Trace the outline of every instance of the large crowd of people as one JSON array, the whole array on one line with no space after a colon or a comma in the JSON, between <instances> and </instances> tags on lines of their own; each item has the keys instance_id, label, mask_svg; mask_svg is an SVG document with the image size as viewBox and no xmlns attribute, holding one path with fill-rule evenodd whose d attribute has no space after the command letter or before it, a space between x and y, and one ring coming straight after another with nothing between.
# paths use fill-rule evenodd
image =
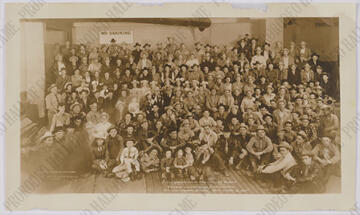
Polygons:
<instances>
[{"instance_id":1,"label":"large crowd of people","mask_svg":"<svg viewBox=\"0 0 360 215\"><path fill-rule=\"evenodd\" d=\"M93 174L102 174L106 177L116 177L124 181L137 180L150 172L157 172L163 181L182 179L195 181L208 180L216 174L229 175L229 171L240 171L255 180L268 185L276 192L294 192L298 193L323 192L330 175L340 175L340 145L339 118L335 111L337 93L331 83L331 76L314 50L304 41L299 44L292 42L284 46L280 43L272 44L261 42L247 34L233 46L227 45L221 46L196 42L191 48L170 37L165 41L154 45L117 43L114 39L107 45L64 44L55 49L55 62L47 74L48 92L45 99L49 131L42 137L39 145L46 148L61 143L63 137L78 132L87 132L92 157L89 161Z\"/></svg>"}]
</instances>

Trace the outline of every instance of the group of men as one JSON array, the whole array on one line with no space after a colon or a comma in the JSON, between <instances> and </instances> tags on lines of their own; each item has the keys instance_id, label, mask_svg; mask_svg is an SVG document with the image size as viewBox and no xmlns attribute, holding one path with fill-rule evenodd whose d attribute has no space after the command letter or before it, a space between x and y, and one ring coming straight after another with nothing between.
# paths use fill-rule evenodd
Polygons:
<instances>
[{"instance_id":1,"label":"group of men","mask_svg":"<svg viewBox=\"0 0 360 215\"><path fill-rule=\"evenodd\" d=\"M165 43L157 43L154 48L149 44L118 44L113 39L110 45L92 46L82 44L73 46L68 42L56 49L54 66L48 73L48 94L45 99L50 132L55 133L61 131L71 133L87 130L102 135L94 135L91 144L95 161L91 167L103 171L107 177L128 177L136 181L142 172L159 171L163 180L172 180L177 177L198 180L210 178L218 171L228 177L230 169L241 171L261 183L269 184L283 192L323 192L330 175L339 175L340 163L340 137L336 98L338 94L331 85L331 76L327 72L318 55L304 42L297 44L293 42L286 48L279 43L274 44L262 43L246 34L243 38L232 46L228 45L220 46L196 42L191 48L169 37Z\"/></svg>"}]
</instances>

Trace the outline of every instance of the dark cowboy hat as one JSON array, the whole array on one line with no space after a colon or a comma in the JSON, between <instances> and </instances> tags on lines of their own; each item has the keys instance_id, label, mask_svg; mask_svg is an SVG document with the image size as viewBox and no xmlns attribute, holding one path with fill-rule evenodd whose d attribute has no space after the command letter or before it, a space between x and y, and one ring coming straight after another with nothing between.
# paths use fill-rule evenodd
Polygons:
<instances>
[{"instance_id":1,"label":"dark cowboy hat","mask_svg":"<svg viewBox=\"0 0 360 215\"><path fill-rule=\"evenodd\" d=\"M208 47L212 48L212 46L208 44L207 44L204 46L205 48Z\"/></svg>"},{"instance_id":2,"label":"dark cowboy hat","mask_svg":"<svg viewBox=\"0 0 360 215\"><path fill-rule=\"evenodd\" d=\"M141 48L141 44L138 42L136 42L134 46L135 47L140 46Z\"/></svg>"},{"instance_id":3,"label":"dark cowboy hat","mask_svg":"<svg viewBox=\"0 0 360 215\"><path fill-rule=\"evenodd\" d=\"M112 43L116 43L116 41L113 37L110 42Z\"/></svg>"},{"instance_id":4,"label":"dark cowboy hat","mask_svg":"<svg viewBox=\"0 0 360 215\"><path fill-rule=\"evenodd\" d=\"M164 68L169 67L171 69L172 68L170 64L164 64Z\"/></svg>"},{"instance_id":5,"label":"dark cowboy hat","mask_svg":"<svg viewBox=\"0 0 360 215\"><path fill-rule=\"evenodd\" d=\"M181 63L180 68L185 67L187 68L185 69L188 69L188 65L184 64L182 64Z\"/></svg>"},{"instance_id":6,"label":"dark cowboy hat","mask_svg":"<svg viewBox=\"0 0 360 215\"><path fill-rule=\"evenodd\" d=\"M325 76L329 76L328 73L324 72L322 72L321 75L322 76L327 75Z\"/></svg>"},{"instance_id":7,"label":"dark cowboy hat","mask_svg":"<svg viewBox=\"0 0 360 215\"><path fill-rule=\"evenodd\" d=\"M317 69L323 69L321 65L317 65L316 68Z\"/></svg>"},{"instance_id":8,"label":"dark cowboy hat","mask_svg":"<svg viewBox=\"0 0 360 215\"><path fill-rule=\"evenodd\" d=\"M198 64L194 64L191 66L192 70L195 66L198 67L200 66Z\"/></svg>"},{"instance_id":9,"label":"dark cowboy hat","mask_svg":"<svg viewBox=\"0 0 360 215\"><path fill-rule=\"evenodd\" d=\"M265 120L266 117L270 117L272 120L273 118L271 114L266 114L263 116L263 120Z\"/></svg>"},{"instance_id":10,"label":"dark cowboy hat","mask_svg":"<svg viewBox=\"0 0 360 215\"><path fill-rule=\"evenodd\" d=\"M142 71L146 70L149 71L149 68L145 67L140 70Z\"/></svg>"},{"instance_id":11,"label":"dark cowboy hat","mask_svg":"<svg viewBox=\"0 0 360 215\"><path fill-rule=\"evenodd\" d=\"M151 45L149 43L145 43L143 46L143 48L147 47L151 47Z\"/></svg>"},{"instance_id":12,"label":"dark cowboy hat","mask_svg":"<svg viewBox=\"0 0 360 215\"><path fill-rule=\"evenodd\" d=\"M231 131L229 127L227 126L226 126L223 131L223 133L230 133Z\"/></svg>"},{"instance_id":13,"label":"dark cowboy hat","mask_svg":"<svg viewBox=\"0 0 360 215\"><path fill-rule=\"evenodd\" d=\"M311 57L316 56L319 58L321 56L319 54L315 53L314 52L311 56Z\"/></svg>"},{"instance_id":14,"label":"dark cowboy hat","mask_svg":"<svg viewBox=\"0 0 360 215\"><path fill-rule=\"evenodd\" d=\"M114 130L118 131L116 127L115 126L111 126L108 130L107 128L107 132L110 133L112 131L110 130L116 129Z\"/></svg>"}]
</instances>

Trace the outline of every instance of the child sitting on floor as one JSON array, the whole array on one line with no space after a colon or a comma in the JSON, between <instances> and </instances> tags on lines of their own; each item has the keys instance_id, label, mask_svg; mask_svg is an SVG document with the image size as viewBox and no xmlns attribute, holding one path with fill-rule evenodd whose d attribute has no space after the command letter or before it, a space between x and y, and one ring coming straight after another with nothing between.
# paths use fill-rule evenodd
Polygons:
<instances>
[{"instance_id":1,"label":"child sitting on floor","mask_svg":"<svg viewBox=\"0 0 360 215\"><path fill-rule=\"evenodd\" d=\"M96 137L94 140L93 145L91 146L93 146L92 150L94 158L93 162L92 167L96 172L97 173L101 173L106 174L108 169L106 159L106 150L105 139L101 137Z\"/></svg>"},{"instance_id":2,"label":"child sitting on floor","mask_svg":"<svg viewBox=\"0 0 360 215\"><path fill-rule=\"evenodd\" d=\"M169 151L166 151L165 156L161 161L161 167L162 173L161 175L162 181L170 180L174 179L173 166L173 160L171 152L171 150L167 150Z\"/></svg>"},{"instance_id":3,"label":"child sitting on floor","mask_svg":"<svg viewBox=\"0 0 360 215\"><path fill-rule=\"evenodd\" d=\"M139 171L140 173L140 165L137 159L138 155L138 151L136 147L134 146L134 142L133 140L129 140L126 142L126 146L121 154L120 158L121 164L125 164L128 174L129 172L130 178L131 180L135 180L140 178ZM135 167L135 172L134 170Z\"/></svg>"},{"instance_id":4,"label":"child sitting on floor","mask_svg":"<svg viewBox=\"0 0 360 215\"><path fill-rule=\"evenodd\" d=\"M185 169L187 166L186 159L183 155L183 150L181 149L179 149L177 153L177 155L174 161L175 172L178 178L182 179L184 177Z\"/></svg>"},{"instance_id":5,"label":"child sitting on floor","mask_svg":"<svg viewBox=\"0 0 360 215\"><path fill-rule=\"evenodd\" d=\"M187 165L186 169L185 169L190 178L190 180L194 181L195 180L199 177L199 175L195 167L193 166L194 162L194 158L192 153L192 149L190 147L186 147L185 149L185 153L186 167Z\"/></svg>"}]
</instances>

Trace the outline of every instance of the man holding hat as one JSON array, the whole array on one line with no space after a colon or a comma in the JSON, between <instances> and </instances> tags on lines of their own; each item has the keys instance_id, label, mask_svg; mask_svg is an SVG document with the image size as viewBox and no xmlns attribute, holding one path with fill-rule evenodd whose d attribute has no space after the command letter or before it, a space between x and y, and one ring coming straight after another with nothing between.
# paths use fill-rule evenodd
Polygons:
<instances>
[{"instance_id":1,"label":"man holding hat","mask_svg":"<svg viewBox=\"0 0 360 215\"><path fill-rule=\"evenodd\" d=\"M291 153L293 149L292 148L287 142L281 142L278 146L280 153L279 159L273 162L263 166L259 166L258 170L263 177L263 179L267 180L272 183L273 183L274 187L274 188L278 188L282 186L286 185L287 182L291 181L295 181L295 179L289 174L289 170L297 164L294 158Z\"/></svg>"},{"instance_id":2,"label":"man holding hat","mask_svg":"<svg viewBox=\"0 0 360 215\"><path fill-rule=\"evenodd\" d=\"M140 59L140 55L142 51L141 48L141 44L137 42L136 42L134 46L135 48L136 49L132 51L131 55L132 55L134 59L134 63L137 64L138 64L138 63Z\"/></svg>"}]
</instances>

